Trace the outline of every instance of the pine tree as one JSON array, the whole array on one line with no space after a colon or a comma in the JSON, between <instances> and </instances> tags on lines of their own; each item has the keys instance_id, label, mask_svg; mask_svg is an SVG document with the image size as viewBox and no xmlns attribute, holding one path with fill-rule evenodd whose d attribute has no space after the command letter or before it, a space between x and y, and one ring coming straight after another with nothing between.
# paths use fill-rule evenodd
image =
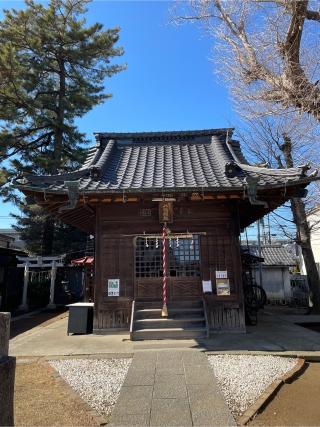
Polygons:
<instances>
[{"instance_id":1,"label":"pine tree","mask_svg":"<svg viewBox=\"0 0 320 427\"><path fill-rule=\"evenodd\" d=\"M79 258L85 255L86 244L87 240L87 234L70 225L64 223L58 220L54 221L53 237L52 241L46 238L46 233L53 231L47 226L46 215L39 205L29 202L20 206L22 215L13 215L19 224L13 227L19 232L22 240L27 243L27 249L31 254L44 255L50 253L54 255L58 255L67 254L69 259Z\"/></svg>"},{"instance_id":2,"label":"pine tree","mask_svg":"<svg viewBox=\"0 0 320 427\"><path fill-rule=\"evenodd\" d=\"M87 142L85 135L79 132L74 121L111 96L104 91L104 83L105 79L122 70L123 66L110 64L112 59L122 54L122 48L115 46L119 38L119 28L103 30L103 26L98 23L87 27L85 17L87 0L51 0L47 7L32 0L25 0L26 8L22 10L5 10L5 16L0 25L0 160L11 158L9 168L6 161L6 173L9 178L15 176L19 173L31 171L37 174L53 174L74 169L83 160L84 147ZM38 225L38 235L41 228L43 237L42 248L43 254L52 252L52 245L55 226L53 218L38 211L37 222L41 216L42 226ZM29 208L22 202L23 215L18 222L19 231L27 227L34 228L38 224L34 220L33 207ZM1 191L6 200L14 200L17 204L21 203L19 194L13 191L10 184L1 186ZM32 234L29 243L32 247Z\"/></svg>"}]
</instances>

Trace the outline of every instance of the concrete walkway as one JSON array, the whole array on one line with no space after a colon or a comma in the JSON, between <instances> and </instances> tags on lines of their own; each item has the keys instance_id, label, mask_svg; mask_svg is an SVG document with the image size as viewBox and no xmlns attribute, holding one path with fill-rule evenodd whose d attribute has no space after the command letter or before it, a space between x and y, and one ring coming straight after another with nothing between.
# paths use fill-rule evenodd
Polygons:
<instances>
[{"instance_id":1,"label":"concrete walkway","mask_svg":"<svg viewBox=\"0 0 320 427\"><path fill-rule=\"evenodd\" d=\"M219 391L213 372L208 363L206 356L196 350L188 351L169 351L136 353L121 391L110 421L110 426L235 426L236 424L224 400Z\"/></svg>"},{"instance_id":2,"label":"concrete walkway","mask_svg":"<svg viewBox=\"0 0 320 427\"><path fill-rule=\"evenodd\" d=\"M108 356L132 355L137 352L174 349L190 348L208 351L246 354L255 352L272 353L305 357L320 357L320 333L296 325L295 323L312 322L320 322L320 316L304 316L302 310L295 310L283 308L273 309L269 308L260 312L258 325L247 327L247 334L225 333L214 335L209 339L142 341L133 342L129 340L129 333L126 331L110 333L106 335L81 335L67 336L67 318L61 319L48 324L45 322L38 326L16 336L10 340L10 355L18 357L47 357L91 355ZM14 328L18 327L18 323L26 321L22 319L14 324Z\"/></svg>"}]
</instances>

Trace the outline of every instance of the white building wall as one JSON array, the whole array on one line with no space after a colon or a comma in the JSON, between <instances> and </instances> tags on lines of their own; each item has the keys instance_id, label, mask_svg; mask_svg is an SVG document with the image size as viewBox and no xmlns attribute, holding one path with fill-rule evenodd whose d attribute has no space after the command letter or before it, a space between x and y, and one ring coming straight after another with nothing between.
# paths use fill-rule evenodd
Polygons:
<instances>
[{"instance_id":1,"label":"white building wall","mask_svg":"<svg viewBox=\"0 0 320 427\"><path fill-rule=\"evenodd\" d=\"M311 232L311 243L314 256L316 262L318 266L318 270L319 272L320 260L320 210L319 210L314 213L313 214L308 216L308 221L311 227L312 227ZM305 270L303 274L306 274Z\"/></svg>"},{"instance_id":2,"label":"white building wall","mask_svg":"<svg viewBox=\"0 0 320 427\"><path fill-rule=\"evenodd\" d=\"M286 302L290 302L291 296L290 275L288 267L274 266L263 266L262 271L262 285L267 295L267 299L271 301L274 300ZM255 278L258 285L260 285L259 274L258 269L255 269Z\"/></svg>"}]
</instances>

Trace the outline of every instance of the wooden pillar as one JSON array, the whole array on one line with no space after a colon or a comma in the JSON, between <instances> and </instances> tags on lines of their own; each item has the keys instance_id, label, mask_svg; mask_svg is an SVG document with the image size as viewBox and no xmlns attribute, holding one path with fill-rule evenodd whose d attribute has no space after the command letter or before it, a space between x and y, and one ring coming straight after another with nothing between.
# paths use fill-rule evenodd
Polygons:
<instances>
[{"instance_id":1,"label":"wooden pillar","mask_svg":"<svg viewBox=\"0 0 320 427\"><path fill-rule=\"evenodd\" d=\"M56 306L54 302L55 284L57 268L56 265L56 260L53 260L52 263L51 274L50 293L50 298L49 303L47 306L47 308L52 309L56 308Z\"/></svg>"},{"instance_id":2,"label":"wooden pillar","mask_svg":"<svg viewBox=\"0 0 320 427\"><path fill-rule=\"evenodd\" d=\"M25 261L24 272L24 281L23 290L22 301L19 307L19 310L27 311L29 307L28 308L27 299L28 286L29 276L29 262L27 261Z\"/></svg>"}]
</instances>

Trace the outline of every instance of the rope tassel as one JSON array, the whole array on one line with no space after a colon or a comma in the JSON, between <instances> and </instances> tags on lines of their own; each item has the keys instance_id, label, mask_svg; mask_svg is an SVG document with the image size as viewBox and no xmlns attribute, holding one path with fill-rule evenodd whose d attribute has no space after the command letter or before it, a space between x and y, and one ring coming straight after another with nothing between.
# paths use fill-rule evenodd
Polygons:
<instances>
[{"instance_id":1,"label":"rope tassel","mask_svg":"<svg viewBox=\"0 0 320 427\"><path fill-rule=\"evenodd\" d=\"M162 258L163 278L163 300L162 317L168 317L167 301L166 288L166 226L164 223L162 233Z\"/></svg>"}]
</instances>

